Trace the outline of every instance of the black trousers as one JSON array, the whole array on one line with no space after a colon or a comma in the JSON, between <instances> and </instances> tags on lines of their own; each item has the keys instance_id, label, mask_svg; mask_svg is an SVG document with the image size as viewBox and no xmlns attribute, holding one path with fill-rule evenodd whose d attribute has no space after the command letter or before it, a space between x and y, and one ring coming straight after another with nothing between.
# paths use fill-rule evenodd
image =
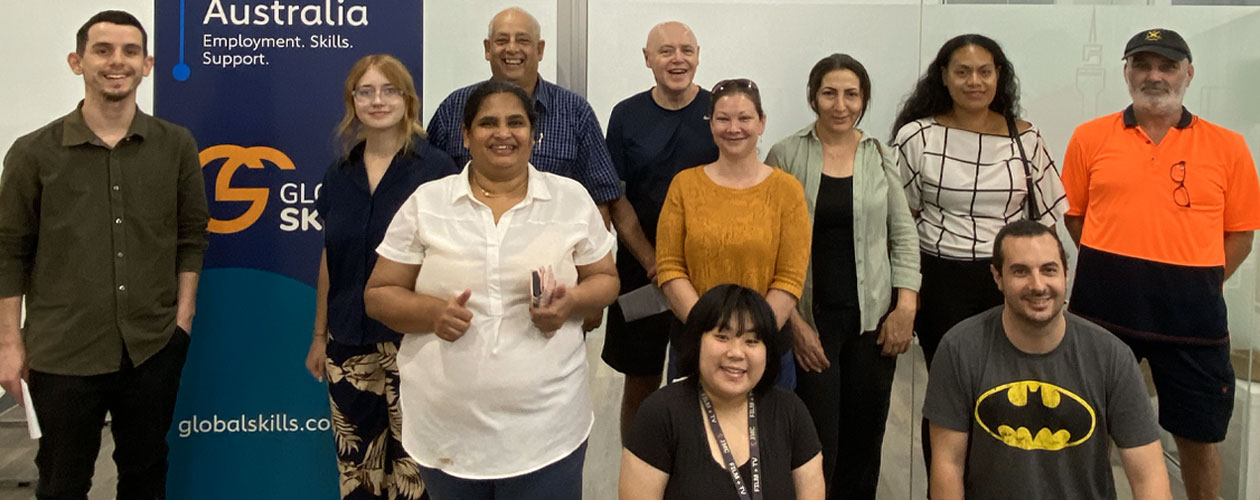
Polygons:
<instances>
[{"instance_id":1,"label":"black trousers","mask_svg":"<svg viewBox=\"0 0 1260 500\"><path fill-rule=\"evenodd\" d=\"M989 260L966 261L952 260L921 253L922 284L920 291L920 307L915 320L915 330L924 353L926 365L930 371L936 349L945 333L960 321L1002 304L1005 299L993 280ZM927 473L926 477L930 476L931 462L930 424L925 417L921 422L921 445Z\"/></svg>"},{"instance_id":2,"label":"black trousers","mask_svg":"<svg viewBox=\"0 0 1260 500\"><path fill-rule=\"evenodd\" d=\"M877 344L878 330L861 334L860 312L855 308L847 310L815 312L815 320L823 350L831 366L820 373L797 370L797 393L808 407L822 444L823 469L828 499L876 499L882 446L889 409L891 391L897 358L881 356L882 346Z\"/></svg>"},{"instance_id":3,"label":"black trousers","mask_svg":"<svg viewBox=\"0 0 1260 500\"><path fill-rule=\"evenodd\" d=\"M83 500L87 498L101 441L101 433L107 411L112 417L111 429L115 443L114 460L118 469L117 500L152 500L165 498L168 447L165 439L172 421L181 373L190 341L188 334L177 328L166 347L137 367L124 355L123 366L118 372L89 376L74 376L51 374L31 370L29 376L31 395L43 433L35 460L39 474L36 496L39 500Z\"/></svg>"}]
</instances>

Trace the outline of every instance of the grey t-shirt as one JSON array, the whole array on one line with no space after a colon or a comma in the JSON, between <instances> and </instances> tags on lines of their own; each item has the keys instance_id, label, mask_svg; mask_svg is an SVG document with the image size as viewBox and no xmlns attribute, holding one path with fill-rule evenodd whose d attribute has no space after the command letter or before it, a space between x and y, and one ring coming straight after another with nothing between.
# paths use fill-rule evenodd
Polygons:
<instances>
[{"instance_id":1,"label":"grey t-shirt","mask_svg":"<svg viewBox=\"0 0 1260 500\"><path fill-rule=\"evenodd\" d=\"M1106 330L1066 312L1066 333L1060 344L1048 354L1029 354L1016 349L1005 336L1001 318L1002 305L960 322L944 336L933 363L923 413L932 423L971 435L964 482L967 499L1019 498L1023 500L1054 499L1116 499L1109 457L1108 436L1122 449L1144 445L1158 440L1158 428L1134 357L1130 349Z\"/></svg>"}]
</instances>

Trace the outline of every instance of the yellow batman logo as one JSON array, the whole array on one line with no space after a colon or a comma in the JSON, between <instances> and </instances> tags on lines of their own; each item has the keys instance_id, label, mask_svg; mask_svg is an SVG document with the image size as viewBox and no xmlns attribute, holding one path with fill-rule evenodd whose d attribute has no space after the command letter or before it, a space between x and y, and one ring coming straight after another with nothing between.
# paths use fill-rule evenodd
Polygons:
<instances>
[{"instance_id":1,"label":"yellow batman logo","mask_svg":"<svg viewBox=\"0 0 1260 500\"><path fill-rule=\"evenodd\" d=\"M1026 380L1004 384L986 391L977 399L974 416L978 424L991 436L1009 446L1025 450L1046 450L1053 451L1077 445L1091 438L1096 426L1096 412L1083 398L1061 387L1041 381Z\"/></svg>"},{"instance_id":2,"label":"yellow batman logo","mask_svg":"<svg viewBox=\"0 0 1260 500\"><path fill-rule=\"evenodd\" d=\"M1146 39L1148 41L1160 41L1162 38L1162 34L1160 30L1150 30L1147 32Z\"/></svg>"}]
</instances>

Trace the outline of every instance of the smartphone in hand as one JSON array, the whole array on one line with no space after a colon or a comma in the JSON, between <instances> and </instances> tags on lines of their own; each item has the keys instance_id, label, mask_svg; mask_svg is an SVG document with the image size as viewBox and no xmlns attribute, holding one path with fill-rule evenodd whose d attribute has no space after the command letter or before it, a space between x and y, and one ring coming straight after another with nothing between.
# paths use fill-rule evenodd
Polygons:
<instances>
[{"instance_id":1,"label":"smartphone in hand","mask_svg":"<svg viewBox=\"0 0 1260 500\"><path fill-rule=\"evenodd\" d=\"M550 304L556 285L551 266L547 265L531 271L531 285L532 303L533 307L546 307Z\"/></svg>"}]
</instances>

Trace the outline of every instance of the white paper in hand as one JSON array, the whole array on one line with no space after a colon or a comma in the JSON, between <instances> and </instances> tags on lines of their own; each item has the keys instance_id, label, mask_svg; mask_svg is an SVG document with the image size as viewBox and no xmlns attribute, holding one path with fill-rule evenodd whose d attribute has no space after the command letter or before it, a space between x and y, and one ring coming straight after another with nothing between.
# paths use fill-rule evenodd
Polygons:
<instances>
[{"instance_id":1,"label":"white paper in hand","mask_svg":"<svg viewBox=\"0 0 1260 500\"><path fill-rule=\"evenodd\" d=\"M621 307L624 319L629 322L660 313L669 309L668 300L659 287L652 284L648 284L618 297L618 303Z\"/></svg>"},{"instance_id":2,"label":"white paper in hand","mask_svg":"<svg viewBox=\"0 0 1260 500\"><path fill-rule=\"evenodd\" d=\"M31 439L40 439L43 435L37 418L28 383L24 380L21 381L22 396L24 403L25 413L29 435Z\"/></svg>"}]
</instances>

